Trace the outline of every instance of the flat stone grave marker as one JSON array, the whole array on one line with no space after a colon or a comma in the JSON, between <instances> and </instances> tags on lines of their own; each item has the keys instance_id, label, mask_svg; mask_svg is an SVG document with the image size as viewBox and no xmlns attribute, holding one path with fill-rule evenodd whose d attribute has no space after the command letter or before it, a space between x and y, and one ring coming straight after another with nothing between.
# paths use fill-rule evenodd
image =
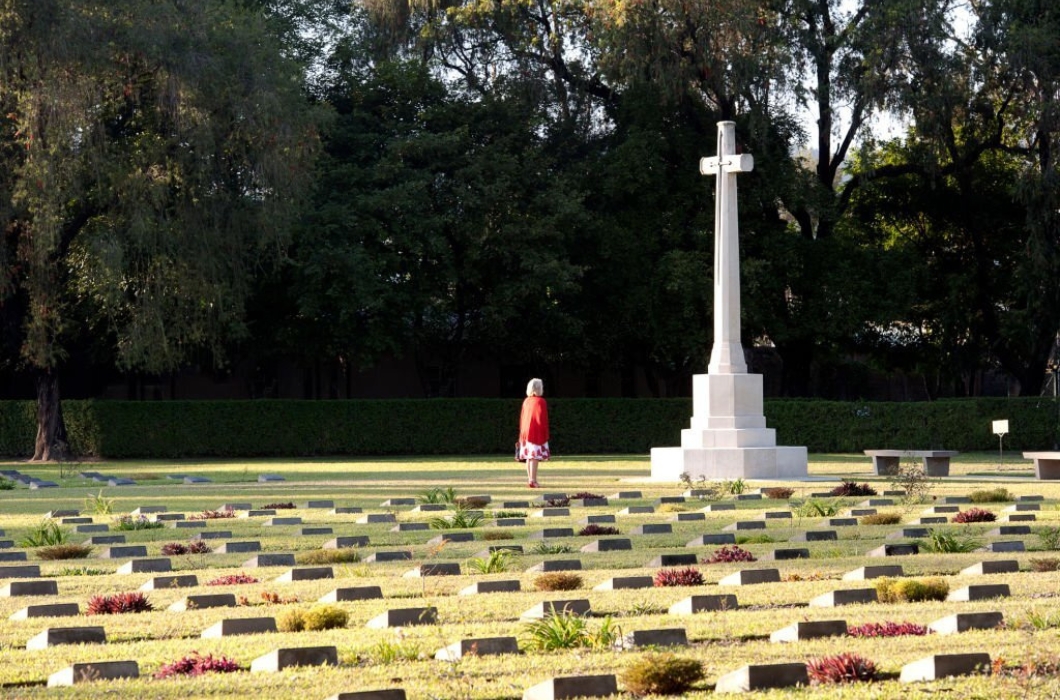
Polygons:
<instances>
[{"instance_id":1,"label":"flat stone grave marker","mask_svg":"<svg viewBox=\"0 0 1060 700\"><path fill-rule=\"evenodd\" d=\"M325 526L312 526L301 528L300 533L303 536L308 536L329 535L333 534L333 528Z\"/></svg>"},{"instance_id":2,"label":"flat stone grave marker","mask_svg":"<svg viewBox=\"0 0 1060 700\"><path fill-rule=\"evenodd\" d=\"M21 566L0 566L0 578L40 578L40 565L23 565Z\"/></svg>"},{"instance_id":3,"label":"flat stone grave marker","mask_svg":"<svg viewBox=\"0 0 1060 700\"><path fill-rule=\"evenodd\" d=\"M621 510L616 514L621 515L651 514L655 512L654 506L630 506Z\"/></svg>"},{"instance_id":4,"label":"flat stone grave marker","mask_svg":"<svg viewBox=\"0 0 1060 700\"><path fill-rule=\"evenodd\" d=\"M570 599L566 600L541 601L521 614L520 619L525 620L541 619L558 614L565 614L581 616L587 616L591 614L591 608L589 599Z\"/></svg>"},{"instance_id":5,"label":"flat stone grave marker","mask_svg":"<svg viewBox=\"0 0 1060 700\"><path fill-rule=\"evenodd\" d=\"M28 559L26 551L13 551L11 552L0 552L0 562L27 561Z\"/></svg>"},{"instance_id":6,"label":"flat stone grave marker","mask_svg":"<svg viewBox=\"0 0 1060 700\"><path fill-rule=\"evenodd\" d=\"M749 493L745 494L735 494L735 500L742 501L758 500L762 500L763 498L762 494L758 493Z\"/></svg>"},{"instance_id":7,"label":"flat stone grave marker","mask_svg":"<svg viewBox=\"0 0 1060 700\"><path fill-rule=\"evenodd\" d=\"M423 531L430 529L430 525L428 523L420 522L408 522L404 523L399 523L389 531L394 532Z\"/></svg>"},{"instance_id":8,"label":"flat stone grave marker","mask_svg":"<svg viewBox=\"0 0 1060 700\"><path fill-rule=\"evenodd\" d=\"M828 620L826 621L800 621L773 632L770 636L770 642L795 642L812 639L839 636L846 636L848 627L845 620Z\"/></svg>"},{"instance_id":9,"label":"flat stone grave marker","mask_svg":"<svg viewBox=\"0 0 1060 700\"><path fill-rule=\"evenodd\" d=\"M267 519L262 525L266 527L277 526L303 525L302 517L272 517Z\"/></svg>"},{"instance_id":10,"label":"flat stone grave marker","mask_svg":"<svg viewBox=\"0 0 1060 700\"><path fill-rule=\"evenodd\" d=\"M209 594L189 595L182 599L171 604L167 610L177 612L183 612L190 610L224 607L236 607L236 600L235 595L231 593L222 593L220 594Z\"/></svg>"},{"instance_id":11,"label":"flat stone grave marker","mask_svg":"<svg viewBox=\"0 0 1060 700\"><path fill-rule=\"evenodd\" d=\"M309 500L304 508L309 509L333 509L335 506L333 500Z\"/></svg>"},{"instance_id":12,"label":"flat stone grave marker","mask_svg":"<svg viewBox=\"0 0 1060 700\"><path fill-rule=\"evenodd\" d=\"M657 506L665 504L681 504L685 503L687 499L683 496L664 496L657 498L653 503Z\"/></svg>"},{"instance_id":13,"label":"flat stone grave marker","mask_svg":"<svg viewBox=\"0 0 1060 700\"><path fill-rule=\"evenodd\" d=\"M960 571L960 575L981 575L1005 573L1015 573L1019 571L1019 563L1015 560L995 560L993 561L986 561L975 564Z\"/></svg>"},{"instance_id":14,"label":"flat stone grave marker","mask_svg":"<svg viewBox=\"0 0 1060 700\"><path fill-rule=\"evenodd\" d=\"M225 511L248 511L252 509L252 504L247 502L240 502L238 503L226 503L221 505L218 510Z\"/></svg>"},{"instance_id":15,"label":"flat stone grave marker","mask_svg":"<svg viewBox=\"0 0 1060 700\"><path fill-rule=\"evenodd\" d=\"M672 553L668 554L662 554L649 561L646 566L648 568L653 568L673 566L679 566L694 565L698 563L697 555L693 553Z\"/></svg>"},{"instance_id":16,"label":"flat stone grave marker","mask_svg":"<svg viewBox=\"0 0 1060 700\"><path fill-rule=\"evenodd\" d=\"M716 545L736 544L735 535L730 533L716 533L714 534L706 534L699 537L686 543L685 547L698 547Z\"/></svg>"},{"instance_id":17,"label":"flat stone grave marker","mask_svg":"<svg viewBox=\"0 0 1060 700\"><path fill-rule=\"evenodd\" d=\"M91 545L101 545L124 544L126 541L126 536L123 534L115 534L111 535L98 535L90 537L90 538L84 542Z\"/></svg>"},{"instance_id":18,"label":"flat stone grave marker","mask_svg":"<svg viewBox=\"0 0 1060 700\"><path fill-rule=\"evenodd\" d=\"M160 590L176 588L193 587L199 586L197 576L193 574L154 577L140 586L139 591L145 591Z\"/></svg>"},{"instance_id":19,"label":"flat stone grave marker","mask_svg":"<svg viewBox=\"0 0 1060 700\"><path fill-rule=\"evenodd\" d=\"M80 615L79 605L76 603L58 603L52 604L31 605L17 611L10 616L8 620L20 620L43 617L63 617L76 616Z\"/></svg>"},{"instance_id":20,"label":"flat stone grave marker","mask_svg":"<svg viewBox=\"0 0 1060 700\"><path fill-rule=\"evenodd\" d=\"M176 529L195 529L206 528L207 524L204 520L176 520L169 523L169 527Z\"/></svg>"},{"instance_id":21,"label":"flat stone grave marker","mask_svg":"<svg viewBox=\"0 0 1060 700\"><path fill-rule=\"evenodd\" d=\"M876 515L879 511L875 508L853 508L849 510L849 515L853 517L862 517L872 515Z\"/></svg>"},{"instance_id":22,"label":"flat stone grave marker","mask_svg":"<svg viewBox=\"0 0 1060 700\"><path fill-rule=\"evenodd\" d=\"M748 692L770 688L783 688L809 684L806 663L780 663L770 664L746 665L736 670L719 677L715 687L715 693L727 693Z\"/></svg>"},{"instance_id":23,"label":"flat stone grave marker","mask_svg":"<svg viewBox=\"0 0 1060 700\"><path fill-rule=\"evenodd\" d=\"M523 554L524 550L522 545L491 545L486 549L479 552L474 556L481 558L487 558L492 554L499 551L505 551L514 554Z\"/></svg>"},{"instance_id":24,"label":"flat stone grave marker","mask_svg":"<svg viewBox=\"0 0 1060 700\"><path fill-rule=\"evenodd\" d=\"M369 546L369 539L367 536L347 536L335 538L324 543L322 549L337 549L363 547Z\"/></svg>"},{"instance_id":25,"label":"flat stone grave marker","mask_svg":"<svg viewBox=\"0 0 1060 700\"><path fill-rule=\"evenodd\" d=\"M437 623L437 609L431 605L430 607L401 608L388 610L366 623L366 627L375 629L433 624Z\"/></svg>"},{"instance_id":26,"label":"flat stone grave marker","mask_svg":"<svg viewBox=\"0 0 1060 700\"><path fill-rule=\"evenodd\" d=\"M460 640L436 651L434 658L440 660L455 661L467 656L480 656L510 654L516 654L520 653L517 642L516 637L493 637L489 638L476 638Z\"/></svg>"},{"instance_id":27,"label":"flat stone grave marker","mask_svg":"<svg viewBox=\"0 0 1060 700\"><path fill-rule=\"evenodd\" d=\"M362 508L354 506L344 506L340 507L337 507L330 511L331 514L359 514L363 512Z\"/></svg>"},{"instance_id":28,"label":"flat stone grave marker","mask_svg":"<svg viewBox=\"0 0 1060 700\"><path fill-rule=\"evenodd\" d=\"M407 700L406 692L402 689L377 689L363 691L343 692L329 697L325 700Z\"/></svg>"},{"instance_id":29,"label":"flat stone grave marker","mask_svg":"<svg viewBox=\"0 0 1060 700\"><path fill-rule=\"evenodd\" d=\"M522 700L564 700L574 698L609 697L618 693L616 676L612 675L593 675L589 676L576 676L554 677L530 687L523 692Z\"/></svg>"},{"instance_id":30,"label":"flat stone grave marker","mask_svg":"<svg viewBox=\"0 0 1060 700\"><path fill-rule=\"evenodd\" d=\"M112 559L138 557L147 557L147 551L146 546L142 545L119 545L104 548L98 556L100 558Z\"/></svg>"},{"instance_id":31,"label":"flat stone grave marker","mask_svg":"<svg viewBox=\"0 0 1060 700\"><path fill-rule=\"evenodd\" d=\"M750 569L739 571L722 578L717 585L729 585L738 586L780 582L780 574L778 569Z\"/></svg>"},{"instance_id":32,"label":"flat stone grave marker","mask_svg":"<svg viewBox=\"0 0 1060 700\"><path fill-rule=\"evenodd\" d=\"M257 482L261 483L265 483L282 482L286 480L283 476L276 474L262 474L258 476Z\"/></svg>"},{"instance_id":33,"label":"flat stone grave marker","mask_svg":"<svg viewBox=\"0 0 1060 700\"><path fill-rule=\"evenodd\" d=\"M286 572L275 579L278 582L290 582L312 580L330 579L334 578L334 573L332 567L328 566L322 567L300 567L294 568Z\"/></svg>"},{"instance_id":34,"label":"flat stone grave marker","mask_svg":"<svg viewBox=\"0 0 1060 700\"><path fill-rule=\"evenodd\" d=\"M250 509L245 512L240 514L239 518L247 519L259 517L274 516L278 513L275 509Z\"/></svg>"},{"instance_id":35,"label":"flat stone grave marker","mask_svg":"<svg viewBox=\"0 0 1060 700\"><path fill-rule=\"evenodd\" d=\"M727 525L723 527L724 531L761 530L766 529L766 522L759 520L757 521L738 521Z\"/></svg>"},{"instance_id":36,"label":"flat stone grave marker","mask_svg":"<svg viewBox=\"0 0 1060 700\"><path fill-rule=\"evenodd\" d=\"M675 522L705 521L706 517L704 513L700 512L684 512L674 514L670 519Z\"/></svg>"},{"instance_id":37,"label":"flat stone grave marker","mask_svg":"<svg viewBox=\"0 0 1060 700\"><path fill-rule=\"evenodd\" d=\"M261 551L261 545L259 541L228 541L220 544L213 552L219 554L244 553L257 552Z\"/></svg>"},{"instance_id":38,"label":"flat stone grave marker","mask_svg":"<svg viewBox=\"0 0 1060 700\"><path fill-rule=\"evenodd\" d=\"M64 525L68 525L89 524L93 523L93 517L65 517L60 519L60 523Z\"/></svg>"},{"instance_id":39,"label":"flat stone grave marker","mask_svg":"<svg viewBox=\"0 0 1060 700\"><path fill-rule=\"evenodd\" d=\"M409 512L415 513L447 511L448 507L444 504L438 504L429 503L425 504L419 504Z\"/></svg>"},{"instance_id":40,"label":"flat stone grave marker","mask_svg":"<svg viewBox=\"0 0 1060 700\"><path fill-rule=\"evenodd\" d=\"M378 563L396 561L404 561L412 559L412 551L379 551L373 553L364 559L365 563Z\"/></svg>"},{"instance_id":41,"label":"flat stone grave marker","mask_svg":"<svg viewBox=\"0 0 1060 700\"><path fill-rule=\"evenodd\" d=\"M884 577L900 577L904 575L903 567L900 565L882 565L880 566L868 566L858 568L843 575L842 580L846 581L861 580L869 580Z\"/></svg>"},{"instance_id":42,"label":"flat stone grave marker","mask_svg":"<svg viewBox=\"0 0 1060 700\"><path fill-rule=\"evenodd\" d=\"M288 567L293 567L296 563L294 555L290 553L272 553L270 554L260 554L244 562L242 566L247 568L268 567L277 567L281 566Z\"/></svg>"},{"instance_id":43,"label":"flat stone grave marker","mask_svg":"<svg viewBox=\"0 0 1060 700\"><path fill-rule=\"evenodd\" d=\"M987 536L1009 536L1028 535L1032 534L1030 526L1024 525L1010 525L1006 526L1002 525L987 532Z\"/></svg>"},{"instance_id":44,"label":"flat stone grave marker","mask_svg":"<svg viewBox=\"0 0 1060 700\"><path fill-rule=\"evenodd\" d=\"M1009 514L1004 519L1005 522L1035 522L1037 518L1035 514L1031 513L1024 514Z\"/></svg>"},{"instance_id":45,"label":"flat stone grave marker","mask_svg":"<svg viewBox=\"0 0 1060 700\"><path fill-rule=\"evenodd\" d=\"M954 634L976 629L995 629L1003 625L1004 621L1002 612L979 612L977 613L960 613L952 615L933 621L928 625L928 629L940 635Z\"/></svg>"},{"instance_id":46,"label":"flat stone grave marker","mask_svg":"<svg viewBox=\"0 0 1060 700\"><path fill-rule=\"evenodd\" d=\"M932 515L945 514L954 514L959 512L960 510L959 506L953 505L937 505L928 508L922 511L923 514Z\"/></svg>"},{"instance_id":47,"label":"flat stone grave marker","mask_svg":"<svg viewBox=\"0 0 1060 700\"><path fill-rule=\"evenodd\" d=\"M103 626L89 626L83 627L47 628L27 641L26 650L40 650L59 645L72 644L89 644L106 643L106 635Z\"/></svg>"},{"instance_id":48,"label":"flat stone grave marker","mask_svg":"<svg viewBox=\"0 0 1060 700\"><path fill-rule=\"evenodd\" d=\"M650 576L629 576L627 577L617 577L611 578L595 586L592 590L613 590L654 588L654 579Z\"/></svg>"},{"instance_id":49,"label":"flat stone grave marker","mask_svg":"<svg viewBox=\"0 0 1060 700\"><path fill-rule=\"evenodd\" d=\"M105 532L109 531L109 525L103 523L98 524L86 524L75 526L75 532L80 533L84 533Z\"/></svg>"},{"instance_id":50,"label":"flat stone grave marker","mask_svg":"<svg viewBox=\"0 0 1060 700\"><path fill-rule=\"evenodd\" d=\"M668 523L653 523L636 526L631 530L631 534L636 535L672 534L673 530L672 525Z\"/></svg>"},{"instance_id":51,"label":"flat stone grave marker","mask_svg":"<svg viewBox=\"0 0 1060 700\"><path fill-rule=\"evenodd\" d=\"M913 524L925 525L932 524L945 524L949 522L947 517L942 516L924 516L912 521Z\"/></svg>"},{"instance_id":52,"label":"flat stone grave marker","mask_svg":"<svg viewBox=\"0 0 1060 700\"><path fill-rule=\"evenodd\" d=\"M796 533L789 541L794 542L834 541L838 541L838 533L833 530L823 530L821 531L804 531Z\"/></svg>"},{"instance_id":53,"label":"flat stone grave marker","mask_svg":"<svg viewBox=\"0 0 1060 700\"><path fill-rule=\"evenodd\" d=\"M856 518L832 518L828 520L828 525L832 527L850 527L857 526L858 522Z\"/></svg>"},{"instance_id":54,"label":"flat stone grave marker","mask_svg":"<svg viewBox=\"0 0 1060 700\"><path fill-rule=\"evenodd\" d=\"M167 522L182 521L186 519L186 516L182 513L160 513L155 515L153 519L154 522Z\"/></svg>"},{"instance_id":55,"label":"flat stone grave marker","mask_svg":"<svg viewBox=\"0 0 1060 700\"><path fill-rule=\"evenodd\" d=\"M13 540L0 540L0 549L6 549L11 548L15 545Z\"/></svg>"},{"instance_id":56,"label":"flat stone grave marker","mask_svg":"<svg viewBox=\"0 0 1060 700\"><path fill-rule=\"evenodd\" d=\"M574 532L572 528L546 528L530 534L527 538L533 540L555 538L572 537L574 536Z\"/></svg>"},{"instance_id":57,"label":"flat stone grave marker","mask_svg":"<svg viewBox=\"0 0 1060 700\"><path fill-rule=\"evenodd\" d=\"M987 584L971 585L951 591L947 597L947 601L958 602L967 602L997 598L1010 596L1010 589L1008 584Z\"/></svg>"},{"instance_id":58,"label":"flat stone grave marker","mask_svg":"<svg viewBox=\"0 0 1060 700\"><path fill-rule=\"evenodd\" d=\"M1019 512L1035 512L1041 510L1041 505L1037 503L1022 502L1007 506L1002 509L1002 512L1010 513Z\"/></svg>"},{"instance_id":59,"label":"flat stone grave marker","mask_svg":"<svg viewBox=\"0 0 1060 700\"><path fill-rule=\"evenodd\" d=\"M902 666L899 680L904 683L936 680L947 677L975 674L984 669L990 669L991 659L989 653L966 653L964 654L944 654L929 656Z\"/></svg>"},{"instance_id":60,"label":"flat stone grave marker","mask_svg":"<svg viewBox=\"0 0 1060 700\"><path fill-rule=\"evenodd\" d=\"M224 539L228 539L232 537L232 531L222 531L218 530L216 531L207 531L195 533L191 536L191 540L205 540Z\"/></svg>"},{"instance_id":61,"label":"flat stone grave marker","mask_svg":"<svg viewBox=\"0 0 1060 700\"><path fill-rule=\"evenodd\" d=\"M516 527L525 526L525 519L521 518L497 518L494 523L496 527Z\"/></svg>"},{"instance_id":62,"label":"flat stone grave marker","mask_svg":"<svg viewBox=\"0 0 1060 700\"><path fill-rule=\"evenodd\" d=\"M112 680L139 677L138 662L131 660L105 661L76 663L50 675L47 682L47 687L61 687L99 680Z\"/></svg>"},{"instance_id":63,"label":"flat stone grave marker","mask_svg":"<svg viewBox=\"0 0 1060 700\"><path fill-rule=\"evenodd\" d=\"M418 566L403 574L403 578L415 578L435 576L449 576L462 574L458 563L436 562Z\"/></svg>"},{"instance_id":64,"label":"flat stone grave marker","mask_svg":"<svg viewBox=\"0 0 1060 700\"><path fill-rule=\"evenodd\" d=\"M251 664L251 672L277 672L290 667L323 666L338 666L338 660L337 648L333 646L320 646L318 647L302 647L277 649L253 660Z\"/></svg>"},{"instance_id":65,"label":"flat stone grave marker","mask_svg":"<svg viewBox=\"0 0 1060 700\"><path fill-rule=\"evenodd\" d=\"M870 507L890 506L894 505L893 499L889 498L870 498L863 501L858 504L859 507Z\"/></svg>"},{"instance_id":66,"label":"flat stone grave marker","mask_svg":"<svg viewBox=\"0 0 1060 700\"><path fill-rule=\"evenodd\" d=\"M721 504L711 504L702 508L700 512L706 513L730 511L736 511L736 507L735 504L727 503Z\"/></svg>"},{"instance_id":67,"label":"flat stone grave marker","mask_svg":"<svg viewBox=\"0 0 1060 700\"><path fill-rule=\"evenodd\" d=\"M686 646L688 645L686 630L682 628L663 628L665 629L639 630L628 633L614 645L619 648Z\"/></svg>"},{"instance_id":68,"label":"flat stone grave marker","mask_svg":"<svg viewBox=\"0 0 1060 700\"><path fill-rule=\"evenodd\" d=\"M600 497L598 498L590 498L576 499L571 503L585 507L600 507L608 505L608 499L604 497Z\"/></svg>"},{"instance_id":69,"label":"flat stone grave marker","mask_svg":"<svg viewBox=\"0 0 1060 700\"><path fill-rule=\"evenodd\" d=\"M355 521L359 524L393 523L396 523L396 516L391 513L385 513L381 514L367 514Z\"/></svg>"},{"instance_id":70,"label":"flat stone grave marker","mask_svg":"<svg viewBox=\"0 0 1060 700\"><path fill-rule=\"evenodd\" d=\"M432 545L438 545L453 542L467 542L474 541L475 537L473 532L452 532L448 533L443 533L435 537L428 540L427 544Z\"/></svg>"},{"instance_id":71,"label":"flat stone grave marker","mask_svg":"<svg viewBox=\"0 0 1060 700\"><path fill-rule=\"evenodd\" d=\"M521 590L520 581L516 580L493 580L489 581L479 581L459 591L459 595L472 595L499 592L513 592Z\"/></svg>"},{"instance_id":72,"label":"flat stone grave marker","mask_svg":"<svg viewBox=\"0 0 1060 700\"><path fill-rule=\"evenodd\" d=\"M500 505L501 509L507 509L530 508L531 505L530 501L503 501Z\"/></svg>"},{"instance_id":73,"label":"flat stone grave marker","mask_svg":"<svg viewBox=\"0 0 1060 700\"><path fill-rule=\"evenodd\" d=\"M810 558L810 553L808 549L802 548L782 548L780 549L775 549L770 553L766 555L763 559L768 560L780 561L798 559L806 559Z\"/></svg>"},{"instance_id":74,"label":"flat stone grave marker","mask_svg":"<svg viewBox=\"0 0 1060 700\"><path fill-rule=\"evenodd\" d=\"M945 504L967 504L971 503L971 499L966 496L944 496L939 500Z\"/></svg>"},{"instance_id":75,"label":"flat stone grave marker","mask_svg":"<svg viewBox=\"0 0 1060 700\"><path fill-rule=\"evenodd\" d=\"M46 480L35 480L30 482L29 487L32 490L50 488L58 488L58 483ZM111 485L121 485L113 483L116 480L111 480Z\"/></svg>"},{"instance_id":76,"label":"flat stone grave marker","mask_svg":"<svg viewBox=\"0 0 1060 700\"><path fill-rule=\"evenodd\" d=\"M617 522L616 517L612 514L600 514L596 515L589 515L579 520L578 523L583 525L596 524L612 524Z\"/></svg>"},{"instance_id":77,"label":"flat stone grave marker","mask_svg":"<svg viewBox=\"0 0 1060 700\"><path fill-rule=\"evenodd\" d=\"M913 543L904 543L900 544L885 544L867 552L865 556L874 557L880 557L903 556L915 555L919 553L919 548L917 544Z\"/></svg>"},{"instance_id":78,"label":"flat stone grave marker","mask_svg":"<svg viewBox=\"0 0 1060 700\"><path fill-rule=\"evenodd\" d=\"M586 553L614 551L625 551L632 550L632 544L629 539L621 538L607 538L593 541L581 547L580 551Z\"/></svg>"},{"instance_id":79,"label":"flat stone grave marker","mask_svg":"<svg viewBox=\"0 0 1060 700\"><path fill-rule=\"evenodd\" d=\"M570 511L569 508L557 507L551 507L549 508L543 508L533 512L530 517L566 517L570 515Z\"/></svg>"},{"instance_id":80,"label":"flat stone grave marker","mask_svg":"<svg viewBox=\"0 0 1060 700\"><path fill-rule=\"evenodd\" d=\"M615 494L606 497L612 500L633 500L642 498L642 492L638 491L620 491Z\"/></svg>"},{"instance_id":81,"label":"flat stone grave marker","mask_svg":"<svg viewBox=\"0 0 1060 700\"><path fill-rule=\"evenodd\" d=\"M167 512L168 508L164 505L149 505L147 506L140 506L132 511L132 515L136 516L163 513Z\"/></svg>"},{"instance_id":82,"label":"flat stone grave marker","mask_svg":"<svg viewBox=\"0 0 1060 700\"><path fill-rule=\"evenodd\" d=\"M172 570L171 560L168 558L153 558L151 559L135 559L128 562L118 568L117 573L120 574L145 573L168 572Z\"/></svg>"},{"instance_id":83,"label":"flat stone grave marker","mask_svg":"<svg viewBox=\"0 0 1060 700\"><path fill-rule=\"evenodd\" d=\"M184 476L183 483L187 485L198 484L211 483L211 480L209 478L200 476Z\"/></svg>"},{"instance_id":84,"label":"flat stone grave marker","mask_svg":"<svg viewBox=\"0 0 1060 700\"><path fill-rule=\"evenodd\" d=\"M1026 551L1024 543L1018 540L1013 541L1000 541L990 542L978 551L993 552L1021 552Z\"/></svg>"},{"instance_id":85,"label":"flat stone grave marker","mask_svg":"<svg viewBox=\"0 0 1060 700\"><path fill-rule=\"evenodd\" d=\"M792 519L793 517L791 512L787 511L767 511L762 514L762 518L765 520L775 520Z\"/></svg>"},{"instance_id":86,"label":"flat stone grave marker","mask_svg":"<svg viewBox=\"0 0 1060 700\"><path fill-rule=\"evenodd\" d=\"M201 633L201 638L217 638L230 636L276 632L277 626L274 617L258 617L256 618L240 618L224 619L209 627Z\"/></svg>"},{"instance_id":87,"label":"flat stone grave marker","mask_svg":"<svg viewBox=\"0 0 1060 700\"><path fill-rule=\"evenodd\" d=\"M876 590L871 588L867 589L844 589L832 591L813 598L809 602L810 607L837 607L847 605L873 603L878 601Z\"/></svg>"},{"instance_id":88,"label":"flat stone grave marker","mask_svg":"<svg viewBox=\"0 0 1060 700\"><path fill-rule=\"evenodd\" d=\"M563 571L582 570L582 564L580 560L571 560L545 560L526 569L527 573L534 572L550 572Z\"/></svg>"},{"instance_id":89,"label":"flat stone grave marker","mask_svg":"<svg viewBox=\"0 0 1060 700\"><path fill-rule=\"evenodd\" d=\"M558 501L562 501L567 499L567 494L558 492L554 492L552 493L545 493L540 495L536 500L540 502Z\"/></svg>"},{"instance_id":90,"label":"flat stone grave marker","mask_svg":"<svg viewBox=\"0 0 1060 700\"><path fill-rule=\"evenodd\" d=\"M895 532L887 534L886 539L920 538L925 538L930 536L931 530L928 528L907 527Z\"/></svg>"},{"instance_id":91,"label":"flat stone grave marker","mask_svg":"<svg viewBox=\"0 0 1060 700\"><path fill-rule=\"evenodd\" d=\"M383 598L380 586L361 586L359 587L348 587L338 588L326 594L317 600L320 602L343 602L365 600L379 599Z\"/></svg>"},{"instance_id":92,"label":"flat stone grave marker","mask_svg":"<svg viewBox=\"0 0 1060 700\"><path fill-rule=\"evenodd\" d=\"M109 479L107 483L112 487L121 486L127 486L136 485L135 481L131 479L118 477L120 478L113 478Z\"/></svg>"}]
</instances>

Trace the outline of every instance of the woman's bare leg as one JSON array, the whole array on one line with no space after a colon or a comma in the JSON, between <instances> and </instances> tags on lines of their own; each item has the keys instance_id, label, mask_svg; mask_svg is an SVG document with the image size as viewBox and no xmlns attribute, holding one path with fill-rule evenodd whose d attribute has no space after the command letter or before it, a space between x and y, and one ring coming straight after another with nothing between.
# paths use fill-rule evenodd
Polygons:
<instances>
[{"instance_id":1,"label":"woman's bare leg","mask_svg":"<svg viewBox=\"0 0 1060 700\"><path fill-rule=\"evenodd\" d=\"M537 470L538 464L537 460L527 459L526 463L528 482L530 484L536 484L537 480Z\"/></svg>"}]
</instances>

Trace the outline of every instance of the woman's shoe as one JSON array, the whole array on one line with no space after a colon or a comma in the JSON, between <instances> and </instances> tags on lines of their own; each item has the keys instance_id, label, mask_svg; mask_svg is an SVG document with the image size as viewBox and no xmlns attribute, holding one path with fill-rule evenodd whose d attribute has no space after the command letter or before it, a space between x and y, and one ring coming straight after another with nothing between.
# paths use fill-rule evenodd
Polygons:
<instances>
[{"instance_id":1,"label":"woman's shoe","mask_svg":"<svg viewBox=\"0 0 1060 700\"><path fill-rule=\"evenodd\" d=\"M533 481L528 483L529 488L539 488L539 484L535 481Z\"/></svg>"}]
</instances>

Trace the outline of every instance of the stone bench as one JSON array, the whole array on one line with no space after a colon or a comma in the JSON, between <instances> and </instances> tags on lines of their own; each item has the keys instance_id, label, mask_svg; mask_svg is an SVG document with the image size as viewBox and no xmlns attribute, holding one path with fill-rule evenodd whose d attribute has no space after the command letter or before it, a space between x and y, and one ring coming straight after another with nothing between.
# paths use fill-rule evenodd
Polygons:
<instances>
[{"instance_id":1,"label":"stone bench","mask_svg":"<svg viewBox=\"0 0 1060 700\"><path fill-rule=\"evenodd\" d=\"M914 458L922 460L924 472L926 476L940 477L949 475L950 458L960 454L956 451L932 450L864 450L865 455L872 457L875 475L893 475L897 473L902 458Z\"/></svg>"},{"instance_id":2,"label":"stone bench","mask_svg":"<svg viewBox=\"0 0 1060 700\"><path fill-rule=\"evenodd\" d=\"M1036 478L1040 480L1055 480L1060 479L1060 452L1023 452L1023 458L1033 460L1035 473Z\"/></svg>"}]
</instances>

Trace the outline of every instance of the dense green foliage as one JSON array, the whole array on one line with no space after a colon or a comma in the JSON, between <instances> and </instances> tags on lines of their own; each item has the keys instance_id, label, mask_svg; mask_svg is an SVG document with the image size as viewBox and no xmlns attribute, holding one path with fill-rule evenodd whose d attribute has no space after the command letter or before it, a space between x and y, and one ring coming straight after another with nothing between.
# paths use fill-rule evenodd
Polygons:
<instances>
[{"instance_id":1,"label":"dense green foliage","mask_svg":"<svg viewBox=\"0 0 1060 700\"><path fill-rule=\"evenodd\" d=\"M496 399L449 399L441 400L262 401L174 401L170 402L64 401L73 449L83 456L114 458L159 458L259 456L479 454L508 454L515 439L518 401ZM780 444L804 444L812 452L858 452L865 449L921 449L992 450L998 446L989 421L1004 415L1014 428L1005 441L1007 450L1052 449L1058 436L1058 407L1054 400L981 398L919 403L859 403L787 400L766 401L765 411L768 422L777 429ZM651 447L680 444L680 430L688 425L692 402L686 399L550 399L553 454L647 453ZM0 402L0 414L11 429L0 432L0 455L23 456L32 452L33 414L30 402Z\"/></svg>"}]
</instances>

